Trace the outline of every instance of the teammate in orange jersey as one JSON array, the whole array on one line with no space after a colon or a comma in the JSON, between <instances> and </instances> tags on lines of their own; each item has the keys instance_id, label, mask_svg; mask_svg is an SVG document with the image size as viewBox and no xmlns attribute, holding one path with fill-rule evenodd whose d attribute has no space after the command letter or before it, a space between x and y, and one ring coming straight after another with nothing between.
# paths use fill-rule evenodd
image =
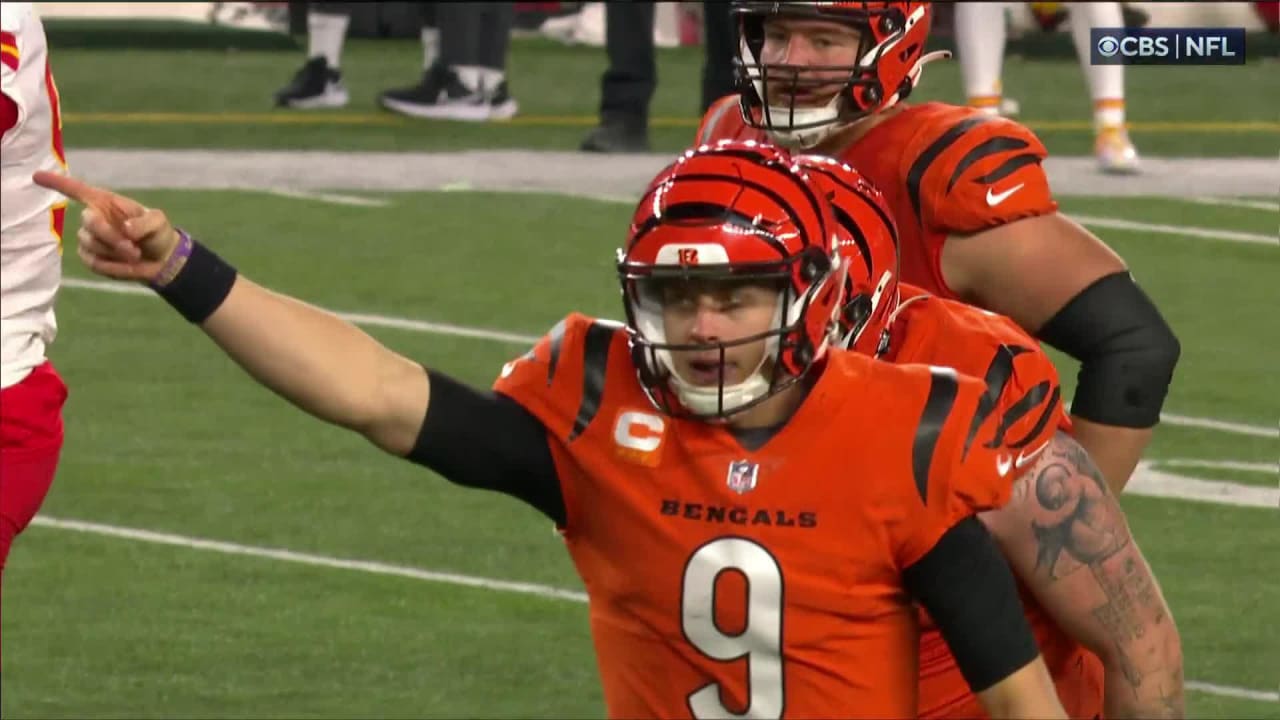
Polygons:
<instances>
[{"instance_id":1,"label":"teammate in orange jersey","mask_svg":"<svg viewBox=\"0 0 1280 720\"><path fill-rule=\"evenodd\" d=\"M1070 718L1181 717L1183 708L1181 641L1172 616L1117 503L1085 451L1069 435L1070 423L1061 406L1058 373L1038 344L1009 319L957 301L940 298L897 280L897 233L882 195L853 168L828 157L799 156L796 161L825 185L843 235L838 245L848 266L846 305L841 318L842 343L893 363L923 363L954 368L960 373L984 378L989 387L978 412L1000 417L993 436L981 435L975 425L962 446L1000 447L1005 454L998 462L1029 471L1016 480L1013 503L981 516L1005 551L1019 579L1026 614ZM965 683L946 644L926 616L920 654L920 715L924 718L981 717L981 707Z\"/></svg>"},{"instance_id":2,"label":"teammate in orange jersey","mask_svg":"<svg viewBox=\"0 0 1280 720\"><path fill-rule=\"evenodd\" d=\"M640 201L618 268L628 321L624 326L571 314L525 355L504 366L494 392L478 392L394 353L328 313L254 285L190 237L173 229L161 212L61 177L39 177L87 204L79 252L95 273L147 281L258 380L318 418L355 430L386 451L432 468L458 484L498 490L524 500L557 522L590 598L590 617L608 713L616 717L911 717L916 711L918 629L912 597L930 611L986 709L1001 717L1064 717L1019 605L1012 574L975 512L1001 505L1012 490L998 452L982 446L960 452L986 391L982 382L947 369L893 365L829 347L846 287L830 205L785 153L769 148L730 146L686 154L660 175ZM995 431L993 416L979 424L982 436Z\"/></svg>"},{"instance_id":3,"label":"teammate in orange jersey","mask_svg":"<svg viewBox=\"0 0 1280 720\"><path fill-rule=\"evenodd\" d=\"M15 537L27 526L44 500L54 478L63 441L62 407L68 392L46 354L58 330L53 306L61 278L61 239L66 204L58 194L31 182L35 171L65 172L59 102L49 65L43 26L31 3L7 2L0 4L0 250L0 574Z\"/></svg>"},{"instance_id":4,"label":"teammate in orange jersey","mask_svg":"<svg viewBox=\"0 0 1280 720\"><path fill-rule=\"evenodd\" d=\"M930 19L928 2L734 2L741 35L740 93L713 104L699 130L699 143L725 138L748 139L769 138L779 144L841 159L859 169L885 194L901 232L902 278L941 297L956 298L1011 317L1025 330L1082 362L1072 409L1076 438L1089 451L1116 493L1126 484L1152 435L1180 352L1179 343L1153 304L1135 283L1121 258L1095 236L1057 212L1041 162L1047 153L1036 136L1020 124L972 109L933 102L913 106L902 102L917 84L924 64L940 54L924 54Z\"/></svg>"}]
</instances>

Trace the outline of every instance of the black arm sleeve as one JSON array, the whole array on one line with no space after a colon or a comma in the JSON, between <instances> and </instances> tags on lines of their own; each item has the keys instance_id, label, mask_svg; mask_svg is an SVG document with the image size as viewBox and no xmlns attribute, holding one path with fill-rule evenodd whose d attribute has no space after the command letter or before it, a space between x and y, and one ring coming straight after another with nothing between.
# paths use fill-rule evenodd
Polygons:
<instances>
[{"instance_id":1,"label":"black arm sleeve","mask_svg":"<svg viewBox=\"0 0 1280 720\"><path fill-rule=\"evenodd\" d=\"M478 391L443 374L428 369L430 384L429 407L415 445L405 458L433 470L452 482L465 486L497 491L523 500L546 515L559 525L565 525L566 515L563 497L546 430L542 423L513 400L490 391Z\"/></svg>"},{"instance_id":2,"label":"black arm sleeve","mask_svg":"<svg viewBox=\"0 0 1280 720\"><path fill-rule=\"evenodd\" d=\"M1012 572L991 535L975 515L949 529L933 548L903 573L907 589L926 609L946 640L966 681L975 693L989 688L1034 660L1040 652L1024 613Z\"/></svg>"},{"instance_id":3,"label":"black arm sleeve","mask_svg":"<svg viewBox=\"0 0 1280 720\"><path fill-rule=\"evenodd\" d=\"M1147 429L1157 423L1180 353L1180 343L1154 304L1136 284L1128 270L1101 277L1071 300L1041 328L1037 337L1081 362L1077 388L1072 404L1072 413L1087 420L1109 425Z\"/></svg>"}]
</instances>

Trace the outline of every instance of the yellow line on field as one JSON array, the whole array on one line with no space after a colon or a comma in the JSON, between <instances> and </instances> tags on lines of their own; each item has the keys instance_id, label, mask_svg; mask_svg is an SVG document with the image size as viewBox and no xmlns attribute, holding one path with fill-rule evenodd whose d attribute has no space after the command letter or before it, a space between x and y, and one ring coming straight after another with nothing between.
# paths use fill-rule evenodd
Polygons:
<instances>
[{"instance_id":1,"label":"yellow line on field","mask_svg":"<svg viewBox=\"0 0 1280 720\"><path fill-rule=\"evenodd\" d=\"M279 111L246 113L156 112L69 112L64 114L65 122L91 124L194 124L207 125L230 124L267 125L352 125L409 126L419 121L384 113L328 113ZM1129 123L1127 127L1136 132L1194 132L1213 133L1246 132L1280 133L1280 122L1262 121L1142 121ZM589 127L596 125L597 117L589 115L527 115L494 124L533 127ZM1043 121L1029 120L1024 123L1033 130L1051 131L1092 132L1091 121ZM687 117L656 117L650 119L650 126L658 127L696 128L699 118Z\"/></svg>"}]
</instances>

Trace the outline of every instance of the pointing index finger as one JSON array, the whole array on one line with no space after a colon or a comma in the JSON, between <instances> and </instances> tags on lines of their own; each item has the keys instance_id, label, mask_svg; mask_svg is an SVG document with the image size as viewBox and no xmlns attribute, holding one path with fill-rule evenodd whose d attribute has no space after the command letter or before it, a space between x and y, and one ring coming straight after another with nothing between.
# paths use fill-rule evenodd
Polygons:
<instances>
[{"instance_id":1,"label":"pointing index finger","mask_svg":"<svg viewBox=\"0 0 1280 720\"><path fill-rule=\"evenodd\" d=\"M110 193L106 191L88 184L76 178L58 173L46 171L37 171L32 178L37 185L56 191L85 205L96 206L105 204L109 199Z\"/></svg>"},{"instance_id":2,"label":"pointing index finger","mask_svg":"<svg viewBox=\"0 0 1280 720\"><path fill-rule=\"evenodd\" d=\"M98 211L116 227L122 227L127 218L142 214L146 210L141 205L127 198L89 184L69 175L45 171L37 171L32 178L36 184L60 193Z\"/></svg>"}]
</instances>

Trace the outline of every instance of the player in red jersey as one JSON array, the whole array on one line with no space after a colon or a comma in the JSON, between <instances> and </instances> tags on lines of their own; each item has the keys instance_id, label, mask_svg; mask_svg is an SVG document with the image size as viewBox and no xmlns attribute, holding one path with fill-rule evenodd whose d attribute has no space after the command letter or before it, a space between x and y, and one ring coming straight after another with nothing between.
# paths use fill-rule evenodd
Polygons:
<instances>
[{"instance_id":1,"label":"player in red jersey","mask_svg":"<svg viewBox=\"0 0 1280 720\"><path fill-rule=\"evenodd\" d=\"M918 83L924 64L940 54L925 54L931 11L928 2L734 2L741 38L740 93L718 101L705 115L697 136L700 144L719 139L768 139L788 147L838 158L858 168L884 193L900 229L902 278L940 297L956 298L1008 316L1029 332L1082 362L1072 409L1076 437L1091 454L1116 492L1123 488L1151 438L1180 352L1180 344L1156 308L1134 281L1121 258L1091 233L1059 213L1041 164L1047 151L1030 130L1011 120L988 116L974 109L934 102L915 105L902 102Z\"/></svg>"},{"instance_id":2,"label":"player in red jersey","mask_svg":"<svg viewBox=\"0 0 1280 720\"><path fill-rule=\"evenodd\" d=\"M31 182L34 171L66 172L59 101L48 59L48 50L43 25L31 3L7 2L0 5L0 147L2 160L0 210L0 575L15 537L29 524L44 500L54 478L63 442L62 409L68 389L46 355L58 331L54 308L61 277L62 230L66 204L61 195Z\"/></svg>"},{"instance_id":3,"label":"player in red jersey","mask_svg":"<svg viewBox=\"0 0 1280 720\"><path fill-rule=\"evenodd\" d=\"M983 516L1018 575L1024 608L1069 717L1179 717L1182 712L1182 662L1179 633L1155 579L1129 531L1123 512L1086 452L1069 436L1071 425L1061 405L1057 371L1036 342L1008 318L956 301L934 296L897 280L897 231L882 195L856 170L829 157L809 155L796 160L825 185L843 235L838 245L848 266L846 305L841 317L841 337L849 347L894 363L921 363L951 367L961 373L984 378L989 388L979 411L1000 418L993 435L983 436L975 426L963 445L1001 448L1003 467L1030 470L1015 482L1013 503ZM968 688L946 645L925 616L920 655L920 717L957 718L981 716L982 709Z\"/></svg>"},{"instance_id":4,"label":"player in red jersey","mask_svg":"<svg viewBox=\"0 0 1280 720\"><path fill-rule=\"evenodd\" d=\"M329 313L261 288L169 224L162 212L62 177L37 177L89 205L79 237L81 257L100 275L147 281L259 381L318 418L359 432L381 449L432 468L455 483L501 491L524 500L556 521L589 595L591 624L608 713L615 717L910 717L916 714L918 627L912 598L928 609L988 712L1009 718L1065 716L1021 611L1010 569L975 513L1001 505L1012 492L997 449L960 450L986 394L985 384L949 369L891 365L830 345L842 305L846 279L829 202L787 155L774 149L732 146L688 153L657 177L639 204L618 267L628 321L622 325L571 314L524 356L505 365L493 392L479 392L396 354ZM990 416L977 424L988 434L999 419Z\"/></svg>"}]
</instances>

